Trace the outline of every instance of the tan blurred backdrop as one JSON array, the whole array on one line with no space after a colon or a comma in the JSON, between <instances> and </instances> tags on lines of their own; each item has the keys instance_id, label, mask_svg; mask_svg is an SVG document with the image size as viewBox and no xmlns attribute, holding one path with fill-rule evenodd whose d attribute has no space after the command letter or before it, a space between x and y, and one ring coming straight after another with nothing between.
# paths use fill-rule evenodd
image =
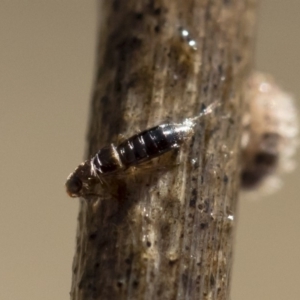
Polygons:
<instances>
[{"instance_id":1,"label":"tan blurred backdrop","mask_svg":"<svg viewBox=\"0 0 300 300\"><path fill-rule=\"evenodd\" d=\"M0 183L1 191L0 214L0 300L39 300L68 299L71 281L71 266L74 250L78 202L67 197L64 192L64 181L69 172L82 160L90 94L93 77L93 69L96 29L96 1L71 0L51 1L41 0L0 0L0 150ZM298 200L300 167L296 172L286 177L284 188L276 194L257 202L241 201L235 251L235 257L232 288L232 300L248 300L259 299L266 300L299 299L300 291L299 271L300 267L300 222L299 218L300 204ZM300 0L261 0L256 56L257 68L274 74L280 83L295 95L299 104L300 94L299 76L300 72Z\"/></svg>"}]
</instances>

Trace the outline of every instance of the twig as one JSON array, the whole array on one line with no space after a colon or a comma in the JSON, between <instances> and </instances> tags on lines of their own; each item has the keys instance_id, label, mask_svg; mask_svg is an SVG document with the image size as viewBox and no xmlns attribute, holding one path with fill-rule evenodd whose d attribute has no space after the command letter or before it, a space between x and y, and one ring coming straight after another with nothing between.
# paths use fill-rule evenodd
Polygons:
<instances>
[{"instance_id":1,"label":"twig","mask_svg":"<svg viewBox=\"0 0 300 300\"><path fill-rule=\"evenodd\" d=\"M109 185L118 194L107 192L108 196L96 205L82 201L78 219L77 248L74 260L71 296L73 300L110 299L228 299L230 275L232 260L233 229L235 224L237 200L239 185L239 167L241 119L244 107L242 96L243 85L251 68L256 0L231 0L142 1L138 0L120 1L103 1L99 9L101 16L98 51L97 73L91 110L88 140L90 156L103 146L115 142L121 132L126 138L141 130L166 122L179 123L186 118L195 117L214 100L221 104L212 113L199 119L195 127L195 134L177 153L171 152L153 162L153 166L149 171L137 170L124 174L124 178L110 180ZM174 167L169 164L179 160L180 164Z\"/></svg>"}]
</instances>

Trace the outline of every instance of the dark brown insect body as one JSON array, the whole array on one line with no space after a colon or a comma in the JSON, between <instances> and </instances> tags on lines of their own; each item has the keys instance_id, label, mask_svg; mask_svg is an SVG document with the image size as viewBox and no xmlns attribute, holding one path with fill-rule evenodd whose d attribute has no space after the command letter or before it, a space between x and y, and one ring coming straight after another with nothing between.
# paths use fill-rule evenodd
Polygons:
<instances>
[{"instance_id":1,"label":"dark brown insect body","mask_svg":"<svg viewBox=\"0 0 300 300\"><path fill-rule=\"evenodd\" d=\"M212 112L219 104L219 102L214 102L207 107L197 116L193 118L186 119L181 123L169 123L156 126L141 132L127 139L118 145L112 145L101 148L95 156L79 165L75 171L69 175L66 184L67 193L72 197L85 197L99 195L93 190L97 185L104 182L105 178L111 175L118 174L127 169L141 164L152 159L181 146L191 135L197 120L203 116Z\"/></svg>"},{"instance_id":2,"label":"dark brown insect body","mask_svg":"<svg viewBox=\"0 0 300 300\"><path fill-rule=\"evenodd\" d=\"M135 135L127 139L118 145L112 144L99 150L99 152L93 157L80 165L68 178L66 184L67 193L72 197L76 197L88 195L91 191L91 189L97 180L100 181L105 177L126 169L135 166L159 156L178 147L191 135L194 124L191 119L188 119L181 124L162 124L149 129Z\"/></svg>"},{"instance_id":3,"label":"dark brown insect body","mask_svg":"<svg viewBox=\"0 0 300 300\"><path fill-rule=\"evenodd\" d=\"M112 145L103 148L91 159L92 168L98 175L107 174L131 167L161 155L179 146L189 134L191 130L191 128L181 124L163 124L144 131L131 137L120 144L118 146Z\"/></svg>"}]
</instances>

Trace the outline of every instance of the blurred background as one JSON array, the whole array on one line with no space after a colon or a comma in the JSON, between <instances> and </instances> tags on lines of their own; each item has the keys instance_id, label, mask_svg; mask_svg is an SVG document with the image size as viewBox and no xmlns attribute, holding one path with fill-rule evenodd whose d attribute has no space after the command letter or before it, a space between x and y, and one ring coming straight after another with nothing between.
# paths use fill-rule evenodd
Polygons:
<instances>
[{"instance_id":1,"label":"blurred background","mask_svg":"<svg viewBox=\"0 0 300 300\"><path fill-rule=\"evenodd\" d=\"M68 299L71 282L71 267L74 251L78 201L67 198L63 186L67 175L82 160L88 113L88 106L92 85L96 35L96 1L42 1L38 0L10 1L1 0L0 5L0 140L0 183L1 191L0 214L0 299L44 300ZM284 188L275 194L258 201L240 200L234 266L232 282L232 300L275 299L298 299L300 294L299 276L300 262L298 258L300 251L300 222L299 217L300 203L298 196L300 189L300 167L294 173L285 177ZM299 105L300 93L299 75L300 71L300 35L299 0L261 0L256 51L256 69L272 73L279 83L294 95Z\"/></svg>"}]
</instances>

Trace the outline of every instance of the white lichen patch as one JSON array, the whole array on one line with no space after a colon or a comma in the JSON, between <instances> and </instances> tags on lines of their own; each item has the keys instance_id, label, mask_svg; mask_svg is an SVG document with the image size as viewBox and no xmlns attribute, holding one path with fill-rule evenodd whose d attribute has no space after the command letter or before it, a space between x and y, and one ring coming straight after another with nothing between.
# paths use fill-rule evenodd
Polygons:
<instances>
[{"instance_id":1,"label":"white lichen patch","mask_svg":"<svg viewBox=\"0 0 300 300\"><path fill-rule=\"evenodd\" d=\"M241 143L243 152L242 159L242 176L241 180L242 186L246 189L253 190L259 187L261 191L268 193L278 189L281 185L278 175L284 172L288 172L294 169L295 163L293 159L298 143L298 126L297 113L292 96L281 89L275 82L271 76L261 73L256 72L249 79L245 94L247 98L248 111L243 120L244 130Z\"/></svg>"}]
</instances>

